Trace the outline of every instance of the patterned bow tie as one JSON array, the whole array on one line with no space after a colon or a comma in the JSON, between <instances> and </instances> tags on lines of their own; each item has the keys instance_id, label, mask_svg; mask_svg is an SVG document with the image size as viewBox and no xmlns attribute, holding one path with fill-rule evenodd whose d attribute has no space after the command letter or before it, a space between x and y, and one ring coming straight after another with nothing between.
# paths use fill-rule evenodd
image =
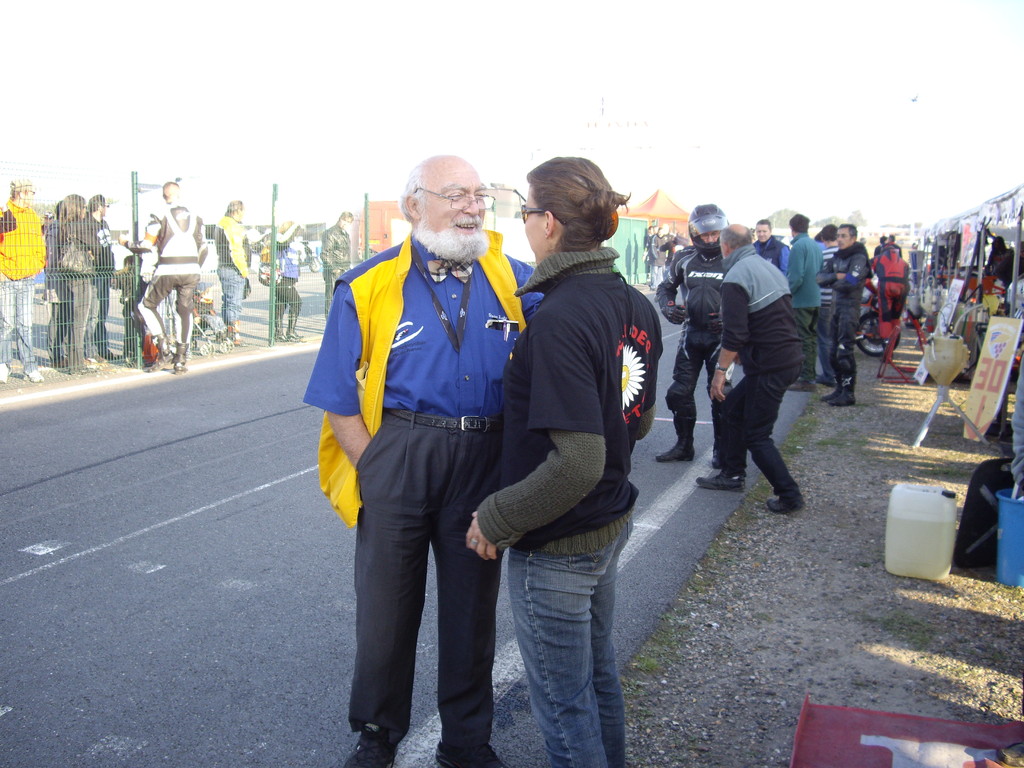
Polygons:
<instances>
[{"instance_id":1,"label":"patterned bow tie","mask_svg":"<svg viewBox=\"0 0 1024 768\"><path fill-rule=\"evenodd\" d=\"M468 282L472 273L473 267L472 262L468 263L454 262L447 260L428 260L427 265L428 271L434 281L438 283L442 282L449 274L464 283Z\"/></svg>"}]
</instances>

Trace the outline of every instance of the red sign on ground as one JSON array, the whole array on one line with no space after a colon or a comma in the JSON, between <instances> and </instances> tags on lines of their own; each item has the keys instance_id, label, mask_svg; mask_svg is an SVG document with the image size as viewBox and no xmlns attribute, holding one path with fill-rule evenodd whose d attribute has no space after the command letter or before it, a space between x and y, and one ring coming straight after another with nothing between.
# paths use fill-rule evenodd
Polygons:
<instances>
[{"instance_id":1,"label":"red sign on ground","mask_svg":"<svg viewBox=\"0 0 1024 768\"><path fill-rule=\"evenodd\" d=\"M796 731L791 768L1003 768L995 759L998 749L1024 740L1024 723L1018 722L1001 725L977 724L860 709L811 704L809 697L804 702Z\"/></svg>"}]
</instances>

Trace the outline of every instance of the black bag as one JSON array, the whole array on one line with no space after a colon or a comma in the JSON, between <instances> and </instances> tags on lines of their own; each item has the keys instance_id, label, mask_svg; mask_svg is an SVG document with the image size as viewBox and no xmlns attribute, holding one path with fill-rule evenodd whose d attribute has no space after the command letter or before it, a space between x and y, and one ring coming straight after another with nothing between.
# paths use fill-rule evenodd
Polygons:
<instances>
[{"instance_id":1,"label":"black bag","mask_svg":"<svg viewBox=\"0 0 1024 768\"><path fill-rule=\"evenodd\" d=\"M1009 470L1011 460L1006 458L997 458L982 461L972 474L967 491L954 546L953 563L960 568L995 567L997 554L998 503L995 493L999 490L1013 487L1013 477Z\"/></svg>"},{"instance_id":2,"label":"black bag","mask_svg":"<svg viewBox=\"0 0 1024 768\"><path fill-rule=\"evenodd\" d=\"M64 272L79 274L93 274L95 270L95 261L92 253L78 240L69 237L61 246L58 264L58 268Z\"/></svg>"}]
</instances>

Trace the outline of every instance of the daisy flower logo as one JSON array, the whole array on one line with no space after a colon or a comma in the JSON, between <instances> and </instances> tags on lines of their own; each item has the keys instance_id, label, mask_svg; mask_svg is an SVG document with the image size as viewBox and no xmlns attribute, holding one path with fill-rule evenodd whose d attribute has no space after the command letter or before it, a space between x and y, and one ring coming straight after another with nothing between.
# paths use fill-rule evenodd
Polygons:
<instances>
[{"instance_id":1,"label":"daisy flower logo","mask_svg":"<svg viewBox=\"0 0 1024 768\"><path fill-rule=\"evenodd\" d=\"M628 344L623 346L622 359L622 406L624 411L628 411L630 407L640 392L646 373L642 360L632 346Z\"/></svg>"}]
</instances>

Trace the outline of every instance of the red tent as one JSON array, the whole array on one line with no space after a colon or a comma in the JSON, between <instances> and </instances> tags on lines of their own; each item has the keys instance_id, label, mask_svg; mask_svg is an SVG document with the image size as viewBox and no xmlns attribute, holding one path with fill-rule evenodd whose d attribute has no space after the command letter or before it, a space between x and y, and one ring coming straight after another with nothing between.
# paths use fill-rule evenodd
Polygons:
<instances>
[{"instance_id":1,"label":"red tent","mask_svg":"<svg viewBox=\"0 0 1024 768\"><path fill-rule=\"evenodd\" d=\"M626 218L657 219L659 223L676 222L687 223L689 218L689 213L677 204L663 191L659 189L645 201L637 205L628 204L627 211L621 215Z\"/></svg>"}]
</instances>

